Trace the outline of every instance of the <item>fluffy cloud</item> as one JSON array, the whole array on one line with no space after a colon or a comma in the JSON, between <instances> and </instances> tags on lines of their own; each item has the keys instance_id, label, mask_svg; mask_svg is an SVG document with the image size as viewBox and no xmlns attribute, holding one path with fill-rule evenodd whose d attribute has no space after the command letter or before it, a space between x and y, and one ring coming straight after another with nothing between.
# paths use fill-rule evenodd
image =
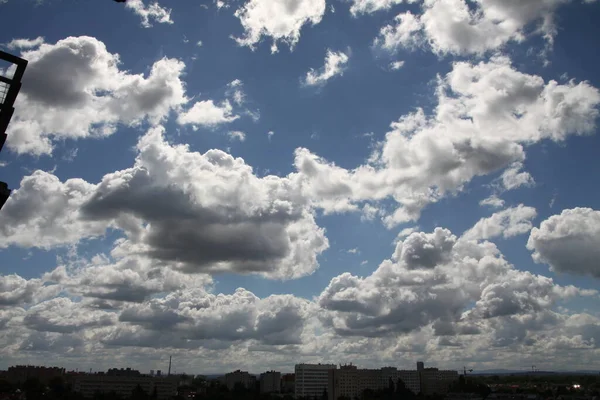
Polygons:
<instances>
[{"instance_id":1,"label":"fluffy cloud","mask_svg":"<svg viewBox=\"0 0 600 400\"><path fill-rule=\"evenodd\" d=\"M420 32L423 26L419 18L410 12L405 12L395 16L395 24L387 25L381 28L379 35L374 41L374 45L393 53L400 48L414 48L422 44L423 38Z\"/></svg>"},{"instance_id":2,"label":"fluffy cloud","mask_svg":"<svg viewBox=\"0 0 600 400\"><path fill-rule=\"evenodd\" d=\"M375 148L367 163L352 170L341 168L302 148L296 150L295 164L303 180L305 194L327 212L359 210L364 202L375 202L391 197L400 205L396 210L383 216L384 221L389 227L418 218L423 207L450 192L459 190L475 177L508 168L506 185L512 186L529 175L512 174L512 169L525 159L524 146L546 139L561 141L571 134L584 135L594 133L600 100L600 92L586 82L576 83L572 81L562 85L554 81L545 83L541 77L517 72L506 57L494 57L489 61L476 64L457 62L446 76L439 79L437 89L438 103L433 115L427 117L421 108L391 124L392 129ZM378 214L374 204L366 203L371 215Z\"/></svg>"},{"instance_id":3,"label":"fluffy cloud","mask_svg":"<svg viewBox=\"0 0 600 400\"><path fill-rule=\"evenodd\" d=\"M44 286L42 280L36 279L27 280L15 274L9 275L0 275L0 309L4 307L10 307L21 306L37 302L54 295L58 292L58 287L54 286Z\"/></svg>"},{"instance_id":4,"label":"fluffy cloud","mask_svg":"<svg viewBox=\"0 0 600 400\"><path fill-rule=\"evenodd\" d=\"M226 100L219 105L215 105L212 100L197 101L191 108L179 114L177 121L180 125L189 124L203 126L214 127L218 125L232 122L239 118L239 116L233 113L233 108L230 102Z\"/></svg>"},{"instance_id":5,"label":"fluffy cloud","mask_svg":"<svg viewBox=\"0 0 600 400\"><path fill-rule=\"evenodd\" d=\"M400 69L404 66L405 62L403 61L396 61L391 63L390 63L389 67L390 69L395 71Z\"/></svg>"},{"instance_id":6,"label":"fluffy cloud","mask_svg":"<svg viewBox=\"0 0 600 400\"><path fill-rule=\"evenodd\" d=\"M37 246L46 248L77 242L81 239L102 235L108 227L123 231L127 237L117 243L112 255L118 257L138 255L168 264L173 269L189 273L209 273L220 272L257 273L274 278L295 278L312 273L318 267L317 256L329 246L324 231L316 225L310 206L294 176L281 178L273 176L258 178L245 162L219 150L210 150L204 154L191 152L185 145L171 146L164 140L162 126L150 130L138 143L138 156L132 168L107 174L97 186L75 178L62 183L52 174L37 172L23 180L23 184L8 201L0 219L3 245Z\"/></svg>"},{"instance_id":7,"label":"fluffy cloud","mask_svg":"<svg viewBox=\"0 0 600 400\"><path fill-rule=\"evenodd\" d=\"M82 307L80 303L75 303L71 300L63 297L59 297L35 305L28 309L23 321L24 325L28 328L36 331L62 333L66 334L94 327L108 326L116 323L116 314L98 310L92 310Z\"/></svg>"},{"instance_id":8,"label":"fluffy cloud","mask_svg":"<svg viewBox=\"0 0 600 400\"><path fill-rule=\"evenodd\" d=\"M491 217L481 219L470 229L463 234L463 237L470 240L489 239L501 236L507 238L527 233L532 229L532 221L537 215L535 208L521 205L494 213Z\"/></svg>"},{"instance_id":9,"label":"fluffy cloud","mask_svg":"<svg viewBox=\"0 0 600 400\"><path fill-rule=\"evenodd\" d=\"M241 45L253 48L259 43L263 36L273 38L272 52L277 52L277 43L281 41L289 45L292 50L299 40L302 27L307 24L319 24L326 10L326 0L295 0L283 1L261 0L249 0L235 12L235 16L240 20L245 32L245 36L235 40Z\"/></svg>"},{"instance_id":10,"label":"fluffy cloud","mask_svg":"<svg viewBox=\"0 0 600 400\"><path fill-rule=\"evenodd\" d=\"M437 265L448 261L450 251L456 242L456 238L450 231L440 228L436 228L433 233L429 234L421 232L410 233L404 241L397 244L393 258L403 263L408 269L433 268Z\"/></svg>"},{"instance_id":11,"label":"fluffy cloud","mask_svg":"<svg viewBox=\"0 0 600 400\"><path fill-rule=\"evenodd\" d=\"M583 291L571 286L563 287L555 284L552 279L517 270L505 260L496 247L488 242L479 242L462 238L458 239L447 229L438 228L432 233L415 232L398 244L392 260L383 261L375 272L364 278L345 273L333 279L317 300L322 309L320 317L324 324L333 328L336 333L345 336L394 337L399 334L409 334L432 326L434 335L450 336L479 335L492 328L486 322L482 322L480 318L493 319L489 324L497 323L498 318L524 318L552 307L560 300L580 295L596 295L595 291Z\"/></svg>"},{"instance_id":12,"label":"fluffy cloud","mask_svg":"<svg viewBox=\"0 0 600 400\"><path fill-rule=\"evenodd\" d=\"M34 39L28 39L24 38L11 40L6 46L11 50L20 49L24 49L37 48L46 41L40 36Z\"/></svg>"},{"instance_id":13,"label":"fluffy cloud","mask_svg":"<svg viewBox=\"0 0 600 400\"><path fill-rule=\"evenodd\" d=\"M158 123L172 110L187 102L183 82L179 79L185 66L181 61L165 58L154 63L148 76L131 74L119 69L119 56L108 52L104 44L91 36L69 37L54 44L40 44L38 48L26 50L21 55L29 61L27 76L18 99L7 144L11 149L19 153L48 154L52 152L54 141L69 138L103 137L114 133L118 124L137 125L146 120L152 123Z\"/></svg>"},{"instance_id":14,"label":"fluffy cloud","mask_svg":"<svg viewBox=\"0 0 600 400\"><path fill-rule=\"evenodd\" d=\"M589 208L576 208L563 210L561 214L552 216L541 223L539 228L533 228L526 247L533 252L532 258L537 262L549 264L552 269L557 272L592 276L600 279L600 267L598 263L600 256L600 212Z\"/></svg>"},{"instance_id":15,"label":"fluffy cloud","mask_svg":"<svg viewBox=\"0 0 600 400\"><path fill-rule=\"evenodd\" d=\"M290 360L311 362L339 358L369 367L392 363L402 354L411 359L436 355L437 366L448 367L464 357L482 369L499 362L510 367L511 357L535 357L539 361L583 365L597 355L600 324L598 317L587 314L564 314L553 310L558 302L578 296L597 296L597 292L556 285L551 279L513 268L492 243L458 238L447 229L439 228L430 233L414 232L398 244L391 259L383 261L371 275L361 278L346 273L334 278L314 302L289 295L274 295L262 298L242 288L230 294L212 294L199 282L193 285L164 287L166 291L132 301L112 301L113 307L103 306L89 289L114 286L125 270L109 273L106 257L97 257L77 268L59 268L41 279L44 283L55 282L72 296L83 297L79 302L62 297L49 300L37 300L27 311L17 306L0 307L0 354L11 359L57 360L62 357L77 365L92 357L98 360L98 368L112 366L116 360L127 360L133 367L163 362L171 353L189 368L209 367L220 370L257 365L266 368L290 369ZM140 267L148 272L147 279L154 279L157 273L171 271L165 266ZM570 355L573 349L585 349L589 352L576 359ZM155 282L170 281L169 277L160 275Z\"/></svg>"},{"instance_id":16,"label":"fluffy cloud","mask_svg":"<svg viewBox=\"0 0 600 400\"><path fill-rule=\"evenodd\" d=\"M345 69L349 60L349 55L342 52L334 52L330 50L327 50L324 66L318 71L311 69L306 75L303 82L308 86L320 86L325 84L329 80L337 76L343 75Z\"/></svg>"},{"instance_id":17,"label":"fluffy cloud","mask_svg":"<svg viewBox=\"0 0 600 400\"><path fill-rule=\"evenodd\" d=\"M494 0L479 0L469 3L465 0L424 0L422 6L422 14L416 17L406 13L397 15L395 25L384 26L377 41L385 43L384 48L391 50L401 47L413 48L415 43L428 43L434 53L441 54L452 54L459 55L476 54L481 55L501 48L510 41L521 42L525 40L529 31L542 35L551 45L556 32L554 21L555 9L571 0L535 0L526 2ZM357 0L357 4L363 4L362 10L387 8L396 2L371 0L362 2ZM531 24L536 24L536 29L529 29ZM382 7L374 7L375 3Z\"/></svg>"},{"instance_id":18,"label":"fluffy cloud","mask_svg":"<svg viewBox=\"0 0 600 400\"><path fill-rule=\"evenodd\" d=\"M88 183L81 179L72 179L62 183L55 175L38 170L31 175L23 178L19 189L14 191L4 207L3 212L0 216L0 235L3 239L0 248L15 245L26 247L37 247L47 249L57 245L72 243L78 241L84 232L86 237L98 237L103 235L110 224L105 221L87 221L82 218L80 209L95 189L95 185Z\"/></svg>"},{"instance_id":19,"label":"fluffy cloud","mask_svg":"<svg viewBox=\"0 0 600 400\"><path fill-rule=\"evenodd\" d=\"M491 196L487 198L480 201L479 204L482 206L489 206L495 208L500 208L504 207L505 201L497 196L498 195L491 195Z\"/></svg>"},{"instance_id":20,"label":"fluffy cloud","mask_svg":"<svg viewBox=\"0 0 600 400\"><path fill-rule=\"evenodd\" d=\"M172 24L173 22L170 16L171 10L161 7L157 1L146 6L142 0L128 0L125 4L126 7L132 9L134 13L141 17L143 26L147 28L152 26L151 21L154 21L158 23L163 23Z\"/></svg>"},{"instance_id":21,"label":"fluffy cloud","mask_svg":"<svg viewBox=\"0 0 600 400\"><path fill-rule=\"evenodd\" d=\"M244 132L240 131L230 131L228 134L230 140L238 140L242 142L245 141L246 137L246 135Z\"/></svg>"},{"instance_id":22,"label":"fluffy cloud","mask_svg":"<svg viewBox=\"0 0 600 400\"><path fill-rule=\"evenodd\" d=\"M518 188L522 186L531 186L535 184L533 177L527 172L521 172L522 167L523 169L523 164L519 162L515 163L505 170L500 178L504 189L508 190L512 190Z\"/></svg>"},{"instance_id":23,"label":"fluffy cloud","mask_svg":"<svg viewBox=\"0 0 600 400\"><path fill-rule=\"evenodd\" d=\"M195 341L216 340L228 342L253 339L269 345L298 344L310 309L310 302L288 295L276 295L261 299L245 289L238 289L231 295L214 295L198 290L185 291L173 293L163 298L153 300L146 303L128 307L118 316L121 322L142 327L146 330L175 332L186 339ZM118 339L118 335L112 340Z\"/></svg>"},{"instance_id":24,"label":"fluffy cloud","mask_svg":"<svg viewBox=\"0 0 600 400\"><path fill-rule=\"evenodd\" d=\"M105 255L97 255L91 260L79 259L76 263L61 265L43 276L43 281L53 283L71 295L87 298L89 306L104 309L111 309L129 302L140 303L154 295L190 288L204 287L210 285L212 281L210 277L205 275L188 275L169 268L169 264L150 259L146 257L127 254L122 254L122 249L118 247L112 251L112 259Z\"/></svg>"},{"instance_id":25,"label":"fluffy cloud","mask_svg":"<svg viewBox=\"0 0 600 400\"><path fill-rule=\"evenodd\" d=\"M371 13L378 11L390 9L392 6L406 2L404 0L352 0L352 5L349 11L355 16L360 14ZM415 3L419 0L407 0L406 3Z\"/></svg>"}]
</instances>

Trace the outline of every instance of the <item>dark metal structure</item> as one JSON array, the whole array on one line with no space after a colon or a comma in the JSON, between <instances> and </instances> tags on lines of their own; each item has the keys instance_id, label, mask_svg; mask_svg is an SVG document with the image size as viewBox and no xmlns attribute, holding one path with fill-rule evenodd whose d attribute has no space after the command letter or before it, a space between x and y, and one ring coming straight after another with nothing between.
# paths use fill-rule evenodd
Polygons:
<instances>
[{"instance_id":1,"label":"dark metal structure","mask_svg":"<svg viewBox=\"0 0 600 400\"><path fill-rule=\"evenodd\" d=\"M0 59L7 62L12 65L5 71L0 71L0 86L0 152L5 144L7 136L6 131L14 112L14 103L21 88L21 82L28 63L26 60L0 50ZM0 209L2 208L10 195L11 191L5 182L0 181ZM7 76L12 71L12 76Z\"/></svg>"}]
</instances>

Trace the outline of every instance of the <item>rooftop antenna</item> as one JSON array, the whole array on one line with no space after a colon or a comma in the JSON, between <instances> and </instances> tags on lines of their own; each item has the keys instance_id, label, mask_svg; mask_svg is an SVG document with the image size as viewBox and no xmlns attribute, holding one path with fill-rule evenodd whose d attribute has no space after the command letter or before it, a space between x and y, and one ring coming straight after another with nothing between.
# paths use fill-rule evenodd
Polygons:
<instances>
[{"instance_id":1,"label":"rooftop antenna","mask_svg":"<svg viewBox=\"0 0 600 400\"><path fill-rule=\"evenodd\" d=\"M171 370L172 355L171 357L170 355L169 361L168 376L170 376Z\"/></svg>"}]
</instances>

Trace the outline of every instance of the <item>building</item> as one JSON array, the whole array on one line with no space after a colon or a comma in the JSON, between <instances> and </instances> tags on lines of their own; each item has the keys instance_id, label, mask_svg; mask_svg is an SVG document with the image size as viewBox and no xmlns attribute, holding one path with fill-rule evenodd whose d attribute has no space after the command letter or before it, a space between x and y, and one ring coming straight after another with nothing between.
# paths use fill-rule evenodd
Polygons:
<instances>
[{"instance_id":1,"label":"building","mask_svg":"<svg viewBox=\"0 0 600 400\"><path fill-rule=\"evenodd\" d=\"M341 397L354 398L359 394L359 371L356 366L351 364L341 366L341 364L339 369L332 369L328 370L328 384L327 388L328 400L336 400Z\"/></svg>"},{"instance_id":2,"label":"building","mask_svg":"<svg viewBox=\"0 0 600 400\"><path fill-rule=\"evenodd\" d=\"M409 370L398 370L398 378L400 378L405 385L405 387L412 391L414 394L418 394L421 389L421 384L419 371Z\"/></svg>"},{"instance_id":3,"label":"building","mask_svg":"<svg viewBox=\"0 0 600 400\"><path fill-rule=\"evenodd\" d=\"M21 83L28 61L0 50L0 63L7 68L0 68L0 150L1 152L7 138L6 131L15 110L13 106L21 87ZM11 191L6 183L0 181L0 208L1 210L10 195ZM8 77L9 71L12 71L12 76ZM7 63L12 65L8 66Z\"/></svg>"},{"instance_id":4,"label":"building","mask_svg":"<svg viewBox=\"0 0 600 400\"><path fill-rule=\"evenodd\" d=\"M295 364L295 394L296 398L309 396L311 397L322 396L328 385L329 377L329 370L333 370L337 369L337 365L333 364Z\"/></svg>"},{"instance_id":5,"label":"building","mask_svg":"<svg viewBox=\"0 0 600 400\"><path fill-rule=\"evenodd\" d=\"M133 370L130 368L123 368L119 369L115 368L110 368L106 373L106 375L113 376L141 376L141 373L137 370Z\"/></svg>"},{"instance_id":6,"label":"building","mask_svg":"<svg viewBox=\"0 0 600 400\"><path fill-rule=\"evenodd\" d=\"M281 393L281 373L274 371L268 371L260 375L260 393Z\"/></svg>"},{"instance_id":7,"label":"building","mask_svg":"<svg viewBox=\"0 0 600 400\"><path fill-rule=\"evenodd\" d=\"M256 377L250 374L246 371L237 370L232 372L228 373L224 376L224 382L227 387L230 391L235 388L236 384L240 384L244 387L249 389L253 387L256 381Z\"/></svg>"},{"instance_id":8,"label":"building","mask_svg":"<svg viewBox=\"0 0 600 400\"><path fill-rule=\"evenodd\" d=\"M439 386L441 391L439 392L444 394L448 393L450 386L454 383L458 381L459 377L458 371L454 370L439 370L439 378L440 382Z\"/></svg>"},{"instance_id":9,"label":"building","mask_svg":"<svg viewBox=\"0 0 600 400\"><path fill-rule=\"evenodd\" d=\"M281 392L284 393L295 393L295 376L294 372L289 374L284 374L281 379Z\"/></svg>"},{"instance_id":10,"label":"building","mask_svg":"<svg viewBox=\"0 0 600 400\"><path fill-rule=\"evenodd\" d=\"M28 379L33 378L38 380L44 384L48 384L51 379L57 377L61 377L65 375L65 368L22 365L18 365L9 367L5 374L5 379L12 384L19 384L24 382Z\"/></svg>"},{"instance_id":11,"label":"building","mask_svg":"<svg viewBox=\"0 0 600 400\"><path fill-rule=\"evenodd\" d=\"M420 391L419 379L419 375L417 371L400 371L393 367L386 367L379 369L359 369L355 366L351 364L342 366L338 369L329 371L328 391L327 391L329 400L336 400L341 397L352 398L360 398L365 390L371 390L375 391L389 388L391 379L395 390L398 379L402 380L407 388L416 393Z\"/></svg>"},{"instance_id":12,"label":"building","mask_svg":"<svg viewBox=\"0 0 600 400\"><path fill-rule=\"evenodd\" d=\"M132 392L138 385L147 393L151 395L155 392L157 400L167 399L177 394L177 380L168 378L157 378L149 376L125 376L102 374L91 374L89 375L80 375L75 378L73 390L80 393L87 398L92 398L96 392L105 393L113 392L122 397L130 397Z\"/></svg>"},{"instance_id":13,"label":"building","mask_svg":"<svg viewBox=\"0 0 600 400\"><path fill-rule=\"evenodd\" d=\"M390 378L396 386L398 379L402 380L406 388L410 390L415 394L419 393L421 389L420 381L419 372L414 370L399 370L394 367L385 367L381 368L380 381L380 387L383 388L388 387Z\"/></svg>"},{"instance_id":14,"label":"building","mask_svg":"<svg viewBox=\"0 0 600 400\"><path fill-rule=\"evenodd\" d=\"M421 386L421 391L424 395L443 394L447 393L451 384L458 380L458 372L453 370L440 370L436 368L424 368L419 371Z\"/></svg>"}]
</instances>

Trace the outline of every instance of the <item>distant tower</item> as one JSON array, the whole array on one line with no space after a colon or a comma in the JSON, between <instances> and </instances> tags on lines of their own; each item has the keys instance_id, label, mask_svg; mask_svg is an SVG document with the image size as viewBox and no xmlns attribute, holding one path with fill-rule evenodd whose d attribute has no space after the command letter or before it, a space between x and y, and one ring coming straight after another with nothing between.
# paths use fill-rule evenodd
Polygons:
<instances>
[{"instance_id":1,"label":"distant tower","mask_svg":"<svg viewBox=\"0 0 600 400\"><path fill-rule=\"evenodd\" d=\"M153 376L154 376L154 370L150 370L150 375Z\"/></svg>"},{"instance_id":2,"label":"distant tower","mask_svg":"<svg viewBox=\"0 0 600 400\"><path fill-rule=\"evenodd\" d=\"M424 369L424 362L420 361L418 361L417 364L417 371L423 371Z\"/></svg>"},{"instance_id":3,"label":"distant tower","mask_svg":"<svg viewBox=\"0 0 600 400\"><path fill-rule=\"evenodd\" d=\"M168 376L170 376L171 370L171 366L172 356L170 356L169 361Z\"/></svg>"}]
</instances>

